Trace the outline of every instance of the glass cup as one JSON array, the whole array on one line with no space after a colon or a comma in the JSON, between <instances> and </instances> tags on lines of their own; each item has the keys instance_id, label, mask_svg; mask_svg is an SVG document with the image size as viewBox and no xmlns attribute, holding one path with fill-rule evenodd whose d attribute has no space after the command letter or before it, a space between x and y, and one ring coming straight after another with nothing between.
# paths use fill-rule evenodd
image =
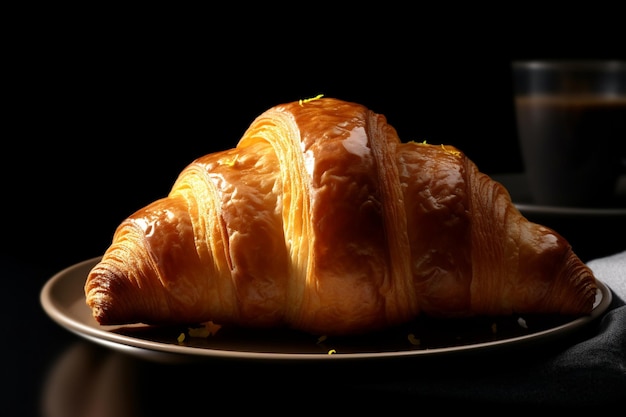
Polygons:
<instances>
[{"instance_id":1,"label":"glass cup","mask_svg":"<svg viewBox=\"0 0 626 417\"><path fill-rule=\"evenodd\" d=\"M517 61L513 62L513 76L517 129L523 163L533 203L543 205L577 207L611 207L615 205L616 188L620 174L626 172L626 61Z\"/></svg>"}]
</instances>

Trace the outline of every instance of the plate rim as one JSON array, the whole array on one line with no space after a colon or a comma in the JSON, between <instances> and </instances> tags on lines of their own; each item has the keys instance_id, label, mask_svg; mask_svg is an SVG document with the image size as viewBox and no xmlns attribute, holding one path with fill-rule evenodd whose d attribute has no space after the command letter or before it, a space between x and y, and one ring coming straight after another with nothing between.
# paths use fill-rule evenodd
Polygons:
<instances>
[{"instance_id":1,"label":"plate rim","mask_svg":"<svg viewBox=\"0 0 626 417\"><path fill-rule=\"evenodd\" d=\"M537 205L529 203L521 203L513 202L517 209L524 213L541 214L551 214L563 216L589 216L598 217L603 216L614 217L626 217L626 208L594 208L572 207L563 207L555 206Z\"/></svg>"},{"instance_id":2,"label":"plate rim","mask_svg":"<svg viewBox=\"0 0 626 417\"><path fill-rule=\"evenodd\" d=\"M95 319L93 327L66 313L61 307L62 302L53 296L54 290L62 283L69 280L77 270L90 268L100 260L101 255L76 263L61 270L48 279L40 291L40 304L47 315L60 326L82 338L112 349L156 360L206 359L213 358L275 361L279 360L300 361L380 359L428 357L452 354L476 352L499 347L537 341L552 336L564 336L594 321L605 313L612 301L612 293L606 284L596 277L598 291L592 312L588 316L579 317L555 327L524 335L492 341L439 348L373 352L361 352L332 354L318 353L294 353L241 351L179 345L143 339L108 331L121 326L97 326Z\"/></svg>"},{"instance_id":3,"label":"plate rim","mask_svg":"<svg viewBox=\"0 0 626 417\"><path fill-rule=\"evenodd\" d=\"M561 206L536 204L527 200L526 198L519 198L521 193L525 195L529 193L527 186L526 179L527 173L524 171L520 172L496 173L491 175L491 178L505 187L510 196L513 203L519 211L525 214L546 215L555 215L573 217L626 217L626 207L619 206L597 207ZM619 195L626 195L626 174L621 174L618 180Z\"/></svg>"}]
</instances>

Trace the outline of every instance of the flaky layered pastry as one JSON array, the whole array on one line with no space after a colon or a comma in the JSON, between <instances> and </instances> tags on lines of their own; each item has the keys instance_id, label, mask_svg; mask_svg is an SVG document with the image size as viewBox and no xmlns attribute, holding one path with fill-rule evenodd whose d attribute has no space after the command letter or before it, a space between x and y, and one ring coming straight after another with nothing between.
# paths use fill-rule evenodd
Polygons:
<instances>
[{"instance_id":1,"label":"flaky layered pastry","mask_svg":"<svg viewBox=\"0 0 626 417\"><path fill-rule=\"evenodd\" d=\"M568 242L555 231L528 221L514 206L506 189L481 171L456 147L401 141L385 117L358 104L327 98L281 104L256 117L235 148L202 156L184 168L168 195L131 215L117 228L110 247L88 276L85 286L86 301L99 324L161 324L206 322L251 327L285 327L318 334L350 334L374 331L407 322L420 316L449 317L542 313L580 316L591 312L596 293L596 281L590 269L576 256Z\"/></svg>"}]
</instances>

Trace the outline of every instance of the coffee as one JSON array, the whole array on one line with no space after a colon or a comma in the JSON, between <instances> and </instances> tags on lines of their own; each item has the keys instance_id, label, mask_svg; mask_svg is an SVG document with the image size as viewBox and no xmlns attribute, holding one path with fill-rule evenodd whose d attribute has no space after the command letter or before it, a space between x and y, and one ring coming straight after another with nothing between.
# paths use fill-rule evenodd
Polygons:
<instances>
[{"instance_id":1,"label":"coffee","mask_svg":"<svg viewBox=\"0 0 626 417\"><path fill-rule=\"evenodd\" d=\"M624 172L624 161L626 157L626 96L614 96L588 95L574 96L564 95L544 95L516 96L517 121L522 151L532 195L536 202L547 205L588 206L610 206L614 204L612 199L620 172Z\"/></svg>"}]
</instances>

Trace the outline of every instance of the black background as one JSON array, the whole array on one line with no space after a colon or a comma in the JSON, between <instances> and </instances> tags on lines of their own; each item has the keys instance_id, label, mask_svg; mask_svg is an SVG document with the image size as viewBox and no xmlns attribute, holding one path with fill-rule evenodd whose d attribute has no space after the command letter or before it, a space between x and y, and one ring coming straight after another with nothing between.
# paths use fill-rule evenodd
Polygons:
<instances>
[{"instance_id":1,"label":"black background","mask_svg":"<svg viewBox=\"0 0 626 417\"><path fill-rule=\"evenodd\" d=\"M8 90L2 171L3 253L44 267L51 272L102 253L110 242L114 228L126 216L150 202L166 195L179 172L192 160L208 152L234 147L253 118L274 105L320 94L361 103L386 116L403 141L415 140L459 146L486 174L522 172L512 103L511 62L519 58L615 58L625 54L620 29L609 24L593 31L582 27L582 17L561 16L557 24L538 21L532 13L511 18L512 11L496 11L479 19L466 17L467 11L454 9L454 16L374 8L364 15L360 9L341 15L320 7L287 17L274 10L273 17L262 17L245 8L247 19L234 12L214 11L181 13L115 10L101 11L55 11L53 18L40 9L35 17L25 14L9 35L10 59L6 60L11 76L5 84ZM600 10L599 17L613 14L608 10Z\"/></svg>"},{"instance_id":2,"label":"black background","mask_svg":"<svg viewBox=\"0 0 626 417\"><path fill-rule=\"evenodd\" d=\"M416 140L457 145L487 174L523 172L515 130L510 72L512 60L530 58L625 58L622 14L598 1L581 9L549 10L528 4L482 7L472 3L467 9L447 2L437 15L420 4L410 3L406 10L394 10L381 4L356 4L339 12L334 5L292 3L289 7L263 2L256 5L233 3L193 10L148 4L139 9L94 5L21 6L22 10L3 10L2 143L0 177L2 310L5 323L8 392L2 402L4 411L40 409L47 372L75 339L43 313L39 299L41 288L55 272L86 259L101 255L109 244L115 228L128 214L167 194L179 172L194 159L206 153L234 146L255 116L277 104L320 94L361 103L386 116L404 141ZM170 367L171 382L154 393L147 391L147 405L158 409L160 392L166 403L188 405L192 374L210 379L213 372L180 374ZM204 385L197 385L191 392L205 398ZM152 368L142 376L152 381Z\"/></svg>"}]
</instances>

